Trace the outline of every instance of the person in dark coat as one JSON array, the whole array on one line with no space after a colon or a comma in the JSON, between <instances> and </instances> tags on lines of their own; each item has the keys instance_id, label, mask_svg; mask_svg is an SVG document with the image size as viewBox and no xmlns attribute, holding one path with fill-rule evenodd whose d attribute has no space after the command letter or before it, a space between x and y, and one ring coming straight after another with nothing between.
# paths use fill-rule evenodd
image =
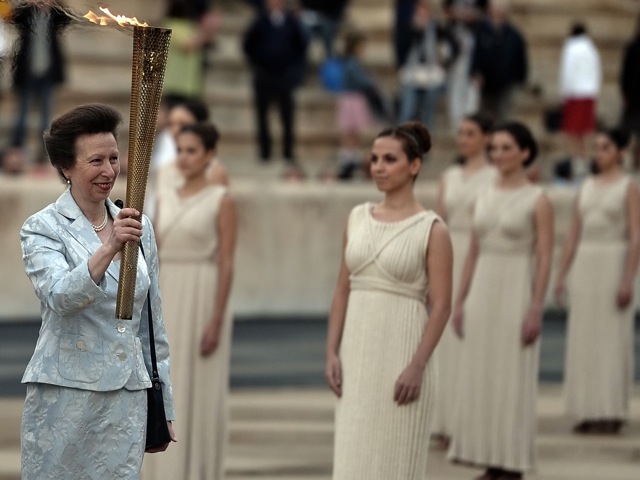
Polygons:
<instances>
[{"instance_id":1,"label":"person in dark coat","mask_svg":"<svg viewBox=\"0 0 640 480\"><path fill-rule=\"evenodd\" d=\"M416 0L396 0L394 8L394 18L393 41L396 68L399 69L403 66L407 59L413 38L411 28L413 19Z\"/></svg>"},{"instance_id":2,"label":"person in dark coat","mask_svg":"<svg viewBox=\"0 0 640 480\"><path fill-rule=\"evenodd\" d=\"M481 110L493 117L494 121L499 123L507 120L510 116L512 108L512 97L516 87L526 82L528 70L528 60L525 39L517 28L508 20L508 2L504 0L492 0L490 5L488 18L478 26L476 33L475 49L472 60L471 75L479 85L481 94Z\"/></svg>"},{"instance_id":3,"label":"person in dark coat","mask_svg":"<svg viewBox=\"0 0 640 480\"><path fill-rule=\"evenodd\" d=\"M41 133L49 127L53 104L54 89L65 80L65 60L60 41L60 36L63 30L70 22L70 17L64 13L62 4L54 0L42 0L20 4L14 11L13 20L18 36L13 64L13 85L19 98L19 111L12 142L13 147L21 148L25 142L27 117L30 102L36 97L40 99L41 119Z\"/></svg>"},{"instance_id":4,"label":"person in dark coat","mask_svg":"<svg viewBox=\"0 0 640 480\"><path fill-rule=\"evenodd\" d=\"M271 103L277 103L283 128L283 156L288 163L294 163L294 136L293 127L295 106L294 101L294 90L300 84L303 74L308 40L301 23L293 13L285 7L285 0L266 0L266 9L258 14L244 35L243 48L252 69L260 159L267 162L272 156L272 142L268 122L268 109Z\"/></svg>"},{"instance_id":5,"label":"person in dark coat","mask_svg":"<svg viewBox=\"0 0 640 480\"><path fill-rule=\"evenodd\" d=\"M633 132L635 139L635 145L633 149L633 164L636 169L640 168L640 15L638 15L636 30L634 36L625 48L620 78L620 86L623 99L623 117L622 122L623 126Z\"/></svg>"},{"instance_id":6,"label":"person in dark coat","mask_svg":"<svg viewBox=\"0 0 640 480\"><path fill-rule=\"evenodd\" d=\"M334 44L343 16L348 0L300 0L300 4L302 8L302 21L308 32L309 37L317 36L322 40L325 51L326 58L331 58L335 56Z\"/></svg>"}]
</instances>

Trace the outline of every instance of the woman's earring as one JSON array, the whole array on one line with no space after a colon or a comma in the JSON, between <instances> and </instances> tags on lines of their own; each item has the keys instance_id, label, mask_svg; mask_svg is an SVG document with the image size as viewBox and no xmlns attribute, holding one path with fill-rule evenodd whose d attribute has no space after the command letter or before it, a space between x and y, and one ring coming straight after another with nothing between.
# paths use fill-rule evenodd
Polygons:
<instances>
[{"instance_id":1,"label":"woman's earring","mask_svg":"<svg viewBox=\"0 0 640 480\"><path fill-rule=\"evenodd\" d=\"M69 178L66 178L66 182L69 187L71 184L71 182Z\"/></svg>"}]
</instances>

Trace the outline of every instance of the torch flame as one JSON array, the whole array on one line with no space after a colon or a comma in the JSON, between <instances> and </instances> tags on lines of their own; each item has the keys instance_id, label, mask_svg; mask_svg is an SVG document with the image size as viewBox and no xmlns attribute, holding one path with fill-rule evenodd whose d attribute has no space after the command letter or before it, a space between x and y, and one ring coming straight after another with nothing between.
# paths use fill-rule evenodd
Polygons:
<instances>
[{"instance_id":1,"label":"torch flame","mask_svg":"<svg viewBox=\"0 0 640 480\"><path fill-rule=\"evenodd\" d=\"M86 18L93 23L100 25L108 25L109 20L115 21L118 25L123 26L131 26L148 27L149 25L145 22L141 22L135 17L131 18L121 15L115 15L110 12L108 8L99 7L100 11L107 15L105 16L100 16L91 11L82 17Z\"/></svg>"}]
</instances>

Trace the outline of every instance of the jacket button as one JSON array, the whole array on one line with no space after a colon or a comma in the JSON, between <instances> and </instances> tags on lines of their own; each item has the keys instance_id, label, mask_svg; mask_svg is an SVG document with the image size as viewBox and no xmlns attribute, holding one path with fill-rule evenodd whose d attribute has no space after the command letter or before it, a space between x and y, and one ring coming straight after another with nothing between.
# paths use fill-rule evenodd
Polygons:
<instances>
[{"instance_id":1,"label":"jacket button","mask_svg":"<svg viewBox=\"0 0 640 480\"><path fill-rule=\"evenodd\" d=\"M124 333L126 331L126 327L124 325L120 324L117 327L117 331L120 333Z\"/></svg>"},{"instance_id":2,"label":"jacket button","mask_svg":"<svg viewBox=\"0 0 640 480\"><path fill-rule=\"evenodd\" d=\"M123 352L119 353L118 352L117 356L119 359L119 360L123 361L127 359L127 354Z\"/></svg>"},{"instance_id":3,"label":"jacket button","mask_svg":"<svg viewBox=\"0 0 640 480\"><path fill-rule=\"evenodd\" d=\"M80 350L84 350L86 345L85 346L85 342L82 340L78 340L76 343L76 347Z\"/></svg>"}]
</instances>

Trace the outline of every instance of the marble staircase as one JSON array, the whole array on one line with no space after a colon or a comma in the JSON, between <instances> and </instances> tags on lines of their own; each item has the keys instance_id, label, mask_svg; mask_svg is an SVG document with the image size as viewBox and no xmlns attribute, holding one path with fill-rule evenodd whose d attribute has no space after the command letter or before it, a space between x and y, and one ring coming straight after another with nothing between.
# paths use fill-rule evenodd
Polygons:
<instances>
[{"instance_id":1,"label":"marble staircase","mask_svg":"<svg viewBox=\"0 0 640 480\"><path fill-rule=\"evenodd\" d=\"M557 69L561 44L572 22L579 18L586 22L601 52L605 81L598 109L599 116L608 124L616 123L620 113L620 100L617 83L622 48L633 32L636 14L640 8L635 0L573 0L567 3L548 0L513 0L513 20L522 29L529 43L530 73L528 85L516 98L516 116L533 127L541 141L543 158L556 157L561 144L557 136L545 133L541 121L543 108L557 101ZM251 10L240 0L224 0L219 2L223 23L210 57L211 68L207 76L205 95L215 121L222 132L221 153L233 175L252 175L263 171L256 166L255 156L253 107L250 84L250 73L241 54L241 36L251 17ZM55 112L61 112L76 104L92 101L110 102L128 114L131 37L113 29L85 25L71 28L64 39L69 59L68 81L59 93ZM334 117L334 98L321 88L317 80L317 66L322 57L321 46L313 43L310 54L311 59L306 84L299 90L296 123L299 159L312 173L333 162L337 140ZM345 25L365 31L369 41L365 61L388 94L394 94L397 88L397 75L393 67L391 39L392 4L391 0L352 0ZM453 158L455 147L443 106L440 110L435 131L435 144L428 176L436 176ZM157 0L112 0L110 4L111 10L146 19L152 24L159 24L164 9ZM8 140L16 107L10 95L5 95L0 111L0 136ZM34 114L31 119L31 149L36 151L38 118ZM84 0L69 0L67 5L79 12L88 9ZM274 136L278 138L278 122L274 120Z\"/></svg>"}]
</instances>

